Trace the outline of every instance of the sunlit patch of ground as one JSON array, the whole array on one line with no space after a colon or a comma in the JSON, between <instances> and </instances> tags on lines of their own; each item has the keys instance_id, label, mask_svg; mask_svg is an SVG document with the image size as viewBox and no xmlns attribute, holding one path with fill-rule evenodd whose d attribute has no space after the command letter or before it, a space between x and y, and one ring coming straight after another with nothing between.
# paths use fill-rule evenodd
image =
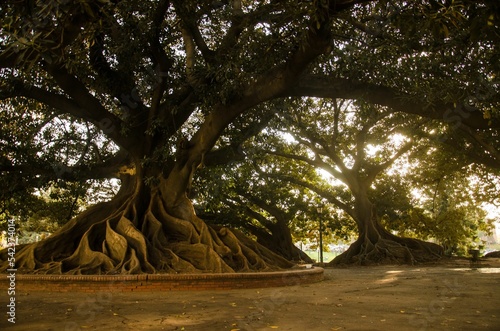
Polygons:
<instances>
[{"instance_id":1,"label":"sunlit patch of ground","mask_svg":"<svg viewBox=\"0 0 500 331\"><path fill-rule=\"evenodd\" d=\"M0 330L152 330L202 331L221 330L259 331L270 330L322 331L339 330L483 330L499 331L500 324L500 259L481 260L479 265L471 265L469 260L447 261L441 265L357 267L325 270L325 281L308 285L277 288L232 290L226 291L121 293L45 293L41 292L25 293L21 289L16 293L17 307L16 324L8 323L4 313L0 322ZM0 307L5 307L6 297L4 293Z\"/></svg>"}]
</instances>

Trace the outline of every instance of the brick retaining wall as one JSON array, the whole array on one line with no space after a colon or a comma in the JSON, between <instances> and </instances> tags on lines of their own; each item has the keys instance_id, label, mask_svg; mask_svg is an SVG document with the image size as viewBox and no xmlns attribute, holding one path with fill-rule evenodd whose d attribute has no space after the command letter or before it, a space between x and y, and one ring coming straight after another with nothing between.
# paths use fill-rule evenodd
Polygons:
<instances>
[{"instance_id":1,"label":"brick retaining wall","mask_svg":"<svg viewBox=\"0 0 500 331\"><path fill-rule=\"evenodd\" d=\"M34 275L18 274L15 281L16 291L25 292L35 291L56 292L95 292L102 291L111 292L156 291L199 290L219 290L289 286L318 282L323 280L324 272L322 268L315 267L310 269L301 269L277 272L236 273L230 274L150 274L128 275ZM0 280L0 288L6 290L9 286L9 281L5 275Z\"/></svg>"}]
</instances>

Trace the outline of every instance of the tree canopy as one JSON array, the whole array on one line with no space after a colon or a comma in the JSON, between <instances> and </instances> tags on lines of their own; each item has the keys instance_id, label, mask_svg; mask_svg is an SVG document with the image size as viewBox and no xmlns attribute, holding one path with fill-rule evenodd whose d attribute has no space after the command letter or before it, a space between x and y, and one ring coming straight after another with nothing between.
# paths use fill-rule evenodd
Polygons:
<instances>
[{"instance_id":1,"label":"tree canopy","mask_svg":"<svg viewBox=\"0 0 500 331\"><path fill-rule=\"evenodd\" d=\"M197 169L247 158L243 146L259 134L282 126L284 132L301 134L299 141L312 155L294 157L338 174L357 198L349 200L347 193L335 192L329 201L363 213L358 215L359 243L345 256L344 262L430 258L442 254L436 246L408 238L401 239L384 230L360 182L366 187L395 157L414 148L409 144L374 153L378 163L367 163L362 156L370 132L375 140L403 125L405 132L425 123L425 128L411 134L434 142L438 148L459 147L461 155L472 164L499 169L499 89L500 5L494 0L398 2L386 0L274 1L198 1L156 0L138 2L125 0L73 1L30 1L6 0L0 6L2 16L0 38L0 99L2 103L0 138L0 174L3 188L2 201L19 199L63 180L89 184L88 180L119 178L122 186L113 199L94 206L79 214L48 239L22 248L17 257L18 268L27 272L66 273L217 272L268 270L292 265L285 259L226 226L209 226L196 214L190 196ZM349 133L342 126L350 123L345 114L329 108L327 122L313 113L312 103L334 104L338 100L355 100L358 106L351 123L358 123ZM232 193L260 208L271 204L239 187ZM276 157L283 153L271 136L265 142ZM333 141L323 141L314 131L327 130ZM377 246L376 236L384 233L384 246ZM322 152L326 152L335 165L324 162ZM381 115L385 125L371 127ZM338 154L344 142L347 149Z\"/></svg>"}]
</instances>

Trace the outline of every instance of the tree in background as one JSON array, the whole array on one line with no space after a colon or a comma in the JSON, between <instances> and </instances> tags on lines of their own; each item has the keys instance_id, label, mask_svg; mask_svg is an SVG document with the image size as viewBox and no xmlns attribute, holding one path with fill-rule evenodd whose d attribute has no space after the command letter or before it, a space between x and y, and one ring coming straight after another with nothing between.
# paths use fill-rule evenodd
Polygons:
<instances>
[{"instance_id":1,"label":"tree in background","mask_svg":"<svg viewBox=\"0 0 500 331\"><path fill-rule=\"evenodd\" d=\"M397 214L385 213L383 217L385 225L392 229L398 234L425 239L433 239L444 247L446 254L466 255L469 247L482 245L479 239L480 234L488 234L492 229L494 219L486 219L486 212L482 208L485 203L498 204L498 170L479 165L471 164L471 160L467 155L454 153L449 150L439 149L431 145L416 155L404 161L405 169L397 175L400 179L399 185L391 180L390 187L377 185L377 189L385 198L397 196L406 191L406 202L403 197L392 199L403 206L397 209Z\"/></svg>"},{"instance_id":2,"label":"tree in background","mask_svg":"<svg viewBox=\"0 0 500 331\"><path fill-rule=\"evenodd\" d=\"M302 163L304 166L323 169L338 182L317 187L314 183L309 183L293 173L280 177L315 191L329 202L344 210L357 224L358 237L348 250L333 260L332 264L383 262L405 260L409 262L431 260L441 255L441 248L437 245L414 239L397 237L381 226L377 212L377 207L371 200L369 194L376 179L400 157L405 154L420 148L411 131L417 131L427 120L416 120L405 114L393 113L382 107L375 107L361 103L354 104L344 101L323 99L319 101L311 100L307 103L298 105L284 116L283 126L277 128L278 132L284 132L292 137L293 142L281 146L275 145L274 149L267 152L273 155ZM308 111L304 111L301 107L307 107Z\"/></svg>"},{"instance_id":3,"label":"tree in background","mask_svg":"<svg viewBox=\"0 0 500 331\"><path fill-rule=\"evenodd\" d=\"M91 207L68 222L55 234L43 241L21 248L16 259L20 271L55 273L231 272L289 267L290 263L228 228L213 229L196 215L188 193L192 191L192 178L198 168L232 144L223 137L238 119L248 124L257 119L255 109L292 96L308 96L362 100L398 111L413 113L441 120L454 130L464 127L491 140L499 126L495 107L498 103L497 69L498 5L494 2L463 1L459 6L452 3L349 0L299 2L293 1L236 1L212 2L184 1L33 1L28 3L11 0L1 3L2 19L0 37L0 98L5 106L1 113L14 120L13 140L2 144L2 185L15 176L25 186L38 187L40 174L46 175L45 182L62 177L78 181L94 178L121 178L121 188L112 200ZM43 124L57 118L66 121L69 151L40 149L34 136L47 127ZM478 81L487 93L471 91L470 86ZM97 153L105 146L111 146L106 153ZM25 132L22 125L33 126Z\"/></svg>"},{"instance_id":4,"label":"tree in background","mask_svg":"<svg viewBox=\"0 0 500 331\"><path fill-rule=\"evenodd\" d=\"M323 180L314 169L304 169L289 161L272 159L258 150L263 147L263 142L259 142L257 138L253 141L247 144L246 153L255 153L242 162L234 163L218 169L207 168L201 171L197 180L197 185L202 193L195 198L195 207L199 206L198 214L210 223L239 228L255 237L257 241L274 252L290 260L312 262L311 258L294 245L297 241L317 242L320 216L323 224L325 239L329 234L338 237L346 237L353 229L339 219L336 213L328 210L318 195L306 188L275 178L281 173L293 173L305 180L320 184ZM324 208L323 212L319 215L318 208Z\"/></svg>"}]
</instances>

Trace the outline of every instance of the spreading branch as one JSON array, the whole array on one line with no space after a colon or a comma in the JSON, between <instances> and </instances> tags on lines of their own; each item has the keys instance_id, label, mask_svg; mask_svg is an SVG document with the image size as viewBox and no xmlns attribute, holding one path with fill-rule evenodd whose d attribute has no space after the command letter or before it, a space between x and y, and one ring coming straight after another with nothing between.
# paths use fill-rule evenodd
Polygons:
<instances>
[{"instance_id":1,"label":"spreading branch","mask_svg":"<svg viewBox=\"0 0 500 331\"><path fill-rule=\"evenodd\" d=\"M491 120L485 119L482 112L478 109L469 105L446 103L438 103L430 105L418 100L407 94L386 86L382 86L363 82L357 82L349 79L333 78L323 75L307 75L300 80L289 92L289 96L305 96L323 98L332 98L353 99L364 100L371 103L389 107L395 111L418 115L428 118L440 120L442 122L452 125L461 124L472 128L479 129L500 128L500 121L495 119Z\"/></svg>"},{"instance_id":2,"label":"spreading branch","mask_svg":"<svg viewBox=\"0 0 500 331\"><path fill-rule=\"evenodd\" d=\"M5 158L0 159L0 173L13 175L20 174L27 177L31 176L45 179L47 181L62 179L70 181L80 181L88 179L104 179L119 178L121 173L126 173L129 169L130 161L126 152L120 152L114 156L100 163L88 164L81 163L74 166L68 166L64 164L60 164L43 161L30 161L29 163L13 164L9 159Z\"/></svg>"}]
</instances>

